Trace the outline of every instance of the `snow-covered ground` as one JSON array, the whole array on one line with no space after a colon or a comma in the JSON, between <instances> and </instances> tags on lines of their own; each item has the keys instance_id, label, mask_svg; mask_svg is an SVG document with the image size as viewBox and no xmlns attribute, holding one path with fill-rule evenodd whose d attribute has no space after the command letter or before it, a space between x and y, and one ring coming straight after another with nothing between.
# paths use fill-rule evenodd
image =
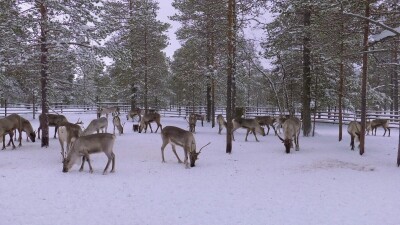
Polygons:
<instances>
[{"instance_id":1,"label":"snow-covered ground","mask_svg":"<svg viewBox=\"0 0 400 225\"><path fill-rule=\"evenodd\" d=\"M23 146L14 150L9 147L0 153L0 225L52 225L56 224L71 225L81 224L90 225L113 224L169 224L173 225L226 224L260 225L269 224L329 224L396 225L400 223L400 169L396 165L398 138L398 129L392 129L391 137L382 137L383 129L378 129L378 136L366 136L366 153L361 157L357 151L350 151L348 134L344 128L344 141L338 142L337 125L318 124L315 137L300 137L300 151L285 155L283 144L274 135L260 136L257 143L251 134L248 142L244 142L245 130L240 130L236 135L232 154L225 154L225 129L222 136L217 134L218 128L213 128L207 123L202 127L197 124L195 137L199 147L211 141L211 145L203 149L195 168L187 169L178 163L169 146L165 150L166 163L161 163L161 133L133 133L132 122L126 122L124 135L117 137L114 151L116 155L116 173L101 175L107 161L104 154L92 155L94 174L89 174L87 164L84 172L78 172L79 165L75 165L69 173L62 173L62 168L59 141L51 138L50 148L40 148L40 140L34 143L23 141ZM185 119L162 117L162 126L173 125L188 129ZM95 114L65 114L69 120L75 122L79 117L87 126ZM31 120L34 128L38 128L38 120ZM183 159L183 150L178 147L178 153ZM54 130L53 126L49 131L52 137ZM112 131L110 121L108 130Z\"/></svg>"}]
</instances>

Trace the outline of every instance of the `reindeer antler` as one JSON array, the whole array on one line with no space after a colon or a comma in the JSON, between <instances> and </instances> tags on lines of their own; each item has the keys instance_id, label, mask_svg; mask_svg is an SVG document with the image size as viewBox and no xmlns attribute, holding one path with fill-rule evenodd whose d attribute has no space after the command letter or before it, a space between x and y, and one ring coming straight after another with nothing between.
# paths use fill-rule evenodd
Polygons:
<instances>
[{"instance_id":1,"label":"reindeer antler","mask_svg":"<svg viewBox=\"0 0 400 225\"><path fill-rule=\"evenodd\" d=\"M83 122L78 120L80 120L80 118L78 118L77 122L74 124L78 124L76 125L81 124L83 125Z\"/></svg>"},{"instance_id":2,"label":"reindeer antler","mask_svg":"<svg viewBox=\"0 0 400 225\"><path fill-rule=\"evenodd\" d=\"M200 148L199 152L198 153L199 155L202 149L212 143L210 141L209 143Z\"/></svg>"}]
</instances>

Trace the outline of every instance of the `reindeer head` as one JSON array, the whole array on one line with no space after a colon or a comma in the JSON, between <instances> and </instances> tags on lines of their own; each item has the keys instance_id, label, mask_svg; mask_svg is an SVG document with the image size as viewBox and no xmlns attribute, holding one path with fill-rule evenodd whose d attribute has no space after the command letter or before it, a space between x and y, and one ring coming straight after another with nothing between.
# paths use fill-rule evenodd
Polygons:
<instances>
[{"instance_id":1,"label":"reindeer head","mask_svg":"<svg viewBox=\"0 0 400 225\"><path fill-rule=\"evenodd\" d=\"M282 142L282 144L283 142L285 147L285 151L288 155L290 153L290 149L292 146L292 140L288 139L284 139L279 136L279 135L278 133L278 137Z\"/></svg>"},{"instance_id":2,"label":"reindeer head","mask_svg":"<svg viewBox=\"0 0 400 225\"><path fill-rule=\"evenodd\" d=\"M193 141L191 151L189 151L190 165L190 167L195 167L195 162L198 158L199 154L200 154L202 149L210 144L212 142L210 142L204 146L198 151L200 152L196 152L196 146L194 142Z\"/></svg>"},{"instance_id":3,"label":"reindeer head","mask_svg":"<svg viewBox=\"0 0 400 225\"><path fill-rule=\"evenodd\" d=\"M29 135L30 140L33 142L35 142L36 135L36 131L32 132L30 132Z\"/></svg>"}]
</instances>

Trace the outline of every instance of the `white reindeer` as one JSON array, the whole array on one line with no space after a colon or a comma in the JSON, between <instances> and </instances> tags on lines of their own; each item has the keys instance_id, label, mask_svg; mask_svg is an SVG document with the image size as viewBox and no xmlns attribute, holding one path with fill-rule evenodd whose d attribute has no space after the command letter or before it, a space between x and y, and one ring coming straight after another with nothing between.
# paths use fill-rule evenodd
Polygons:
<instances>
[{"instance_id":1,"label":"white reindeer","mask_svg":"<svg viewBox=\"0 0 400 225\"><path fill-rule=\"evenodd\" d=\"M108 123L108 119L104 117L103 117L96 119L92 120L86 129L84 130L82 135L87 135L92 134L96 132L99 133L100 129L103 133L106 132L107 132Z\"/></svg>"},{"instance_id":2,"label":"white reindeer","mask_svg":"<svg viewBox=\"0 0 400 225\"><path fill-rule=\"evenodd\" d=\"M299 152L299 137L301 125L301 121L297 118L296 117L292 117L288 119L282 124L282 125L284 136L284 138L280 137L279 134L277 134L279 138L284 144L286 151L286 153L290 153L290 148L293 147L293 140L294 140L296 148L294 149Z\"/></svg>"},{"instance_id":3,"label":"white reindeer","mask_svg":"<svg viewBox=\"0 0 400 225\"><path fill-rule=\"evenodd\" d=\"M351 145L351 150L354 150L354 140L358 141L359 142L360 135L361 129L361 124L359 122L355 121L351 121L348 125L348 126L347 130L351 138L350 147Z\"/></svg>"}]
</instances>

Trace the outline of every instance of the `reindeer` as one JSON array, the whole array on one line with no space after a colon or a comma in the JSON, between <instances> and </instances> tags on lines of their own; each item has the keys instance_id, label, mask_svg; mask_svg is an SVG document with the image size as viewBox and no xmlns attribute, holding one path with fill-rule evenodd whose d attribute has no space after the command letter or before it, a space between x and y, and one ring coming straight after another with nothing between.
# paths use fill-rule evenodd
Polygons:
<instances>
[{"instance_id":1,"label":"reindeer","mask_svg":"<svg viewBox=\"0 0 400 225\"><path fill-rule=\"evenodd\" d=\"M372 135L374 135L374 129L375 131L375 137L376 135L376 131L378 127L382 126L384 130L384 132L383 136L385 136L387 129L389 132L388 138L389 136L390 138L390 134L389 121L386 119L376 119L369 122L367 122L366 126L366 130L369 135L369 131L372 130Z\"/></svg>"},{"instance_id":2,"label":"reindeer","mask_svg":"<svg viewBox=\"0 0 400 225\"><path fill-rule=\"evenodd\" d=\"M350 147L351 145L351 150L354 150L354 142L355 138L357 138L356 140L359 142L361 128L361 124L359 122L355 121L351 121L348 125L348 126L347 130L351 138Z\"/></svg>"},{"instance_id":3,"label":"reindeer","mask_svg":"<svg viewBox=\"0 0 400 225\"><path fill-rule=\"evenodd\" d=\"M117 128L120 135L123 134L123 128L125 124L125 121L121 126L121 121L118 115L114 115L116 116L113 116L113 121L112 119L114 129L113 130L113 134L115 134L115 128Z\"/></svg>"},{"instance_id":4,"label":"reindeer","mask_svg":"<svg viewBox=\"0 0 400 225\"><path fill-rule=\"evenodd\" d=\"M165 163L164 150L167 144L170 143L172 147L173 152L178 159L178 163L182 163L176 151L176 145L183 147L185 155L184 163L186 168L195 167L195 162L198 158L198 156L201 152L204 147L210 144L209 143L201 148L199 152L196 152L196 144L195 139L193 133L177 127L171 126L166 126L161 132L162 141L163 141L161 148L162 158L162 162ZM190 167L189 166L188 157L190 160Z\"/></svg>"},{"instance_id":5,"label":"reindeer","mask_svg":"<svg viewBox=\"0 0 400 225\"><path fill-rule=\"evenodd\" d=\"M104 152L108 158L106 166L103 172L104 176L105 175L109 166L110 162L112 162L112 166L111 173L115 171L115 155L113 152L113 147L115 142L116 136L112 134L106 133L97 133L99 134L94 134L78 137L72 145L70 150L67 156L63 161L63 172L65 173L69 171L78 158L82 157L82 163L79 172L83 171L85 161L87 161L90 169L89 172L93 174L93 169L91 165L89 155L96 153Z\"/></svg>"},{"instance_id":6,"label":"reindeer","mask_svg":"<svg viewBox=\"0 0 400 225\"><path fill-rule=\"evenodd\" d=\"M221 134L221 132L223 128L224 125L225 129L227 127L227 123L224 118L222 114L219 114L217 117L217 122L219 126L219 130L218 134Z\"/></svg>"},{"instance_id":7,"label":"reindeer","mask_svg":"<svg viewBox=\"0 0 400 225\"><path fill-rule=\"evenodd\" d=\"M68 121L64 115L51 114L47 114L48 122L48 126L54 126L55 128L54 138L56 138L57 131L60 123L67 122L69 122ZM40 131L42 128L41 123L42 125L42 121L45 119L45 115L44 114L40 114L39 117L40 125L38 129L38 139L40 139Z\"/></svg>"},{"instance_id":8,"label":"reindeer","mask_svg":"<svg viewBox=\"0 0 400 225\"><path fill-rule=\"evenodd\" d=\"M97 119L92 120L86 129L84 130L82 135L87 135L92 134L95 132L99 133L100 129L103 133L107 132L108 123L108 119L106 117L102 117Z\"/></svg>"},{"instance_id":9,"label":"reindeer","mask_svg":"<svg viewBox=\"0 0 400 225\"><path fill-rule=\"evenodd\" d=\"M68 153L70 148L70 147L77 138L81 136L83 132L81 126L84 122L78 120L75 124L67 122L61 123L59 128L58 131L58 136L61 147L61 154L63 158L64 159ZM64 143L66 143L66 153L64 147Z\"/></svg>"},{"instance_id":10,"label":"reindeer","mask_svg":"<svg viewBox=\"0 0 400 225\"><path fill-rule=\"evenodd\" d=\"M267 128L268 130L266 135L268 135L270 130L270 126L272 126L273 129L276 134L276 130L274 124L276 122L276 118L275 118L271 116L256 116L255 118L258 122L260 125L261 126L267 126Z\"/></svg>"},{"instance_id":11,"label":"reindeer","mask_svg":"<svg viewBox=\"0 0 400 225\"><path fill-rule=\"evenodd\" d=\"M203 124L205 117L205 115L201 114L194 114L196 117L196 119L201 121L201 124L203 128Z\"/></svg>"},{"instance_id":12,"label":"reindeer","mask_svg":"<svg viewBox=\"0 0 400 225\"><path fill-rule=\"evenodd\" d=\"M120 114L120 110L118 106L112 106L114 107L104 108L99 108L97 111L97 118L99 118L103 115L106 115L107 120L108 118L108 114L112 113L110 114L114 115L118 115Z\"/></svg>"},{"instance_id":13,"label":"reindeer","mask_svg":"<svg viewBox=\"0 0 400 225\"><path fill-rule=\"evenodd\" d=\"M197 120L197 118L195 114L190 114L189 116L189 120L187 121L189 125L189 131L193 133L195 133L195 128Z\"/></svg>"},{"instance_id":14,"label":"reindeer","mask_svg":"<svg viewBox=\"0 0 400 225\"><path fill-rule=\"evenodd\" d=\"M152 129L150 122L156 122L157 124L157 128L155 132L156 134L159 127L160 127L162 131L162 126L160 122L160 114L159 114L155 112L153 113L149 113L144 115L140 122L139 129L139 133L141 133L144 128L145 130L145 134L147 131L147 126L149 126L151 130L151 132L153 132Z\"/></svg>"},{"instance_id":15,"label":"reindeer","mask_svg":"<svg viewBox=\"0 0 400 225\"><path fill-rule=\"evenodd\" d=\"M16 132L17 130L19 134L19 139L18 137L19 142L19 146L22 146L22 131L26 132L28 137L30 138L32 142L35 142L36 134L36 133L33 129L31 124L29 121L22 117L17 114L12 114L6 117L13 125L11 126L15 127L14 131L12 132L15 134L14 136L14 140L16 140ZM7 145L8 146L10 146L11 141L11 139Z\"/></svg>"},{"instance_id":16,"label":"reindeer","mask_svg":"<svg viewBox=\"0 0 400 225\"><path fill-rule=\"evenodd\" d=\"M240 128L246 128L247 130L245 141L247 141L248 134L249 134L251 130L254 135L257 142L260 141L257 139L256 132L262 135L263 136L265 136L265 132L264 130L257 121L256 119L251 119L237 118L232 120L233 124L232 135L233 140L235 140L234 137L234 131L235 131Z\"/></svg>"},{"instance_id":17,"label":"reindeer","mask_svg":"<svg viewBox=\"0 0 400 225\"><path fill-rule=\"evenodd\" d=\"M284 144L286 151L287 154L291 153L290 152L290 148L293 147L293 137L296 147L295 151L299 151L299 137L301 125L301 121L297 118L296 117L292 117L288 119L282 124L282 125L284 133L284 138L283 138L279 136L281 135L277 134L279 138Z\"/></svg>"},{"instance_id":18,"label":"reindeer","mask_svg":"<svg viewBox=\"0 0 400 225\"><path fill-rule=\"evenodd\" d=\"M132 119L136 116L138 116L139 117L139 121L141 121L142 113L143 113L141 109L140 108L137 108L130 110L126 116L127 120Z\"/></svg>"},{"instance_id":19,"label":"reindeer","mask_svg":"<svg viewBox=\"0 0 400 225\"><path fill-rule=\"evenodd\" d=\"M14 132L15 128L16 130L16 125L9 119L7 117L5 118L0 119L0 138L1 138L3 143L3 147L2 150L4 150L6 148L5 143L5 137L8 133L9 134L11 143L12 143L13 149L15 149L16 148L13 140Z\"/></svg>"}]
</instances>

